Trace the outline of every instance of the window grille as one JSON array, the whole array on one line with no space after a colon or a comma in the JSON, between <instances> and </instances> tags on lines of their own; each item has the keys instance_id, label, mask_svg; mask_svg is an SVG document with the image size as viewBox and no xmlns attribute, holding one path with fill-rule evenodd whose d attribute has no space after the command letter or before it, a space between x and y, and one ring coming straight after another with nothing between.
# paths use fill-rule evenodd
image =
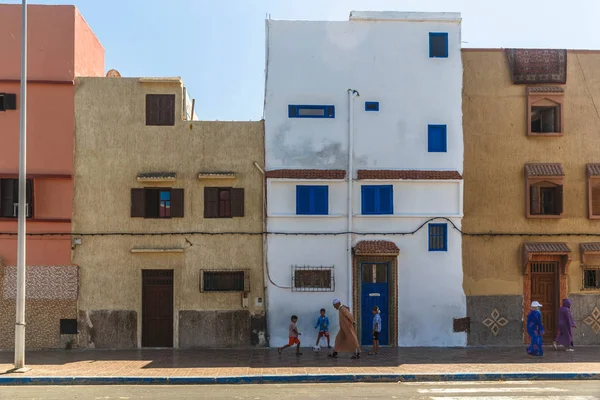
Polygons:
<instances>
[{"instance_id":1,"label":"window grille","mask_svg":"<svg viewBox=\"0 0 600 400\"><path fill-rule=\"evenodd\" d=\"M600 289L600 265L582 265L583 272L582 270L583 276L583 289Z\"/></svg>"},{"instance_id":2,"label":"window grille","mask_svg":"<svg viewBox=\"0 0 600 400\"><path fill-rule=\"evenodd\" d=\"M200 292L250 292L250 275L249 270L202 270L200 274Z\"/></svg>"},{"instance_id":3,"label":"window grille","mask_svg":"<svg viewBox=\"0 0 600 400\"><path fill-rule=\"evenodd\" d=\"M292 291L299 292L330 292L335 291L334 266L321 266L317 267L313 266L302 266L292 265Z\"/></svg>"},{"instance_id":4,"label":"window grille","mask_svg":"<svg viewBox=\"0 0 600 400\"><path fill-rule=\"evenodd\" d=\"M531 265L531 272L534 273L556 273L557 263L534 263L532 264Z\"/></svg>"}]
</instances>

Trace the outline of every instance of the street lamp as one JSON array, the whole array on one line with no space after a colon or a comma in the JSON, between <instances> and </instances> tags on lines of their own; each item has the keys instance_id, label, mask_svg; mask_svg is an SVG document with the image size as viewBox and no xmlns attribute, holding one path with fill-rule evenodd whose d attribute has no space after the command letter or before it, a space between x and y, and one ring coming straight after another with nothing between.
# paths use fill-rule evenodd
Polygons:
<instances>
[{"instance_id":1,"label":"street lamp","mask_svg":"<svg viewBox=\"0 0 600 400\"><path fill-rule=\"evenodd\" d=\"M25 368L25 311L26 271L25 267L26 249L26 155L26 112L27 58L27 0L22 0L22 30L21 63L20 108L20 139L19 162L18 226L17 273L16 302L15 347L15 370L19 372L24 372L28 369Z\"/></svg>"}]
</instances>

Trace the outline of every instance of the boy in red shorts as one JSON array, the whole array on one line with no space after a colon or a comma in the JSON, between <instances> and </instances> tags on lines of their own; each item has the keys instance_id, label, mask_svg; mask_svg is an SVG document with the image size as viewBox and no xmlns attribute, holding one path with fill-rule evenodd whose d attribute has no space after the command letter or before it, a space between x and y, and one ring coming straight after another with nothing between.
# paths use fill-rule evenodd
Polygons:
<instances>
[{"instance_id":1,"label":"boy in red shorts","mask_svg":"<svg viewBox=\"0 0 600 400\"><path fill-rule=\"evenodd\" d=\"M289 326L289 340L288 344L278 349L280 355L284 349L292 347L295 343L297 347L296 351L296 355L303 355L300 351L300 341L297 337L302 334L297 331L297 325L298 317L294 315L291 318L291 322Z\"/></svg>"}]
</instances>

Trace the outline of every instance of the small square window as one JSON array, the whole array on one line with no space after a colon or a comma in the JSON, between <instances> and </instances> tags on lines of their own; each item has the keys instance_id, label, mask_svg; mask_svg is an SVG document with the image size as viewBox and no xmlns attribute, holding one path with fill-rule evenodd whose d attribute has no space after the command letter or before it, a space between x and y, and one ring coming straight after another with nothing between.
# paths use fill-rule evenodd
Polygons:
<instances>
[{"instance_id":1,"label":"small square window","mask_svg":"<svg viewBox=\"0 0 600 400\"><path fill-rule=\"evenodd\" d=\"M296 215L328 215L328 186L312 186L298 185L296 188Z\"/></svg>"},{"instance_id":2,"label":"small square window","mask_svg":"<svg viewBox=\"0 0 600 400\"><path fill-rule=\"evenodd\" d=\"M244 217L244 188L217 187L204 187L204 218L221 218Z\"/></svg>"},{"instance_id":3,"label":"small square window","mask_svg":"<svg viewBox=\"0 0 600 400\"><path fill-rule=\"evenodd\" d=\"M447 224L429 224L429 251L447 251L447 240L448 242L447 233Z\"/></svg>"},{"instance_id":4,"label":"small square window","mask_svg":"<svg viewBox=\"0 0 600 400\"><path fill-rule=\"evenodd\" d=\"M430 32L429 35L429 58L448 58L448 33L442 32Z\"/></svg>"},{"instance_id":5,"label":"small square window","mask_svg":"<svg viewBox=\"0 0 600 400\"><path fill-rule=\"evenodd\" d=\"M184 190L177 188L141 188L131 190L131 217L150 218L183 218L184 214Z\"/></svg>"},{"instance_id":6,"label":"small square window","mask_svg":"<svg viewBox=\"0 0 600 400\"><path fill-rule=\"evenodd\" d=\"M528 119L527 136L559 136L563 134L563 108L564 92L561 87L541 87L531 87L527 89L527 96L528 109L527 111Z\"/></svg>"},{"instance_id":7,"label":"small square window","mask_svg":"<svg viewBox=\"0 0 600 400\"><path fill-rule=\"evenodd\" d=\"M428 125L428 152L447 152L447 125Z\"/></svg>"},{"instance_id":8,"label":"small square window","mask_svg":"<svg viewBox=\"0 0 600 400\"><path fill-rule=\"evenodd\" d=\"M175 94L146 94L146 126L174 126L175 122Z\"/></svg>"},{"instance_id":9,"label":"small square window","mask_svg":"<svg viewBox=\"0 0 600 400\"><path fill-rule=\"evenodd\" d=\"M249 271L245 270L205 270L201 272L200 292L250 292Z\"/></svg>"},{"instance_id":10,"label":"small square window","mask_svg":"<svg viewBox=\"0 0 600 400\"><path fill-rule=\"evenodd\" d=\"M361 188L361 207L363 215L382 215L393 214L393 185L363 185Z\"/></svg>"},{"instance_id":11,"label":"small square window","mask_svg":"<svg viewBox=\"0 0 600 400\"><path fill-rule=\"evenodd\" d=\"M6 93L0 93L0 111L12 110L16 110L17 108L17 101L16 94Z\"/></svg>"},{"instance_id":12,"label":"small square window","mask_svg":"<svg viewBox=\"0 0 600 400\"><path fill-rule=\"evenodd\" d=\"M78 332L77 325L77 319L60 319L60 334L70 334L70 335L79 333Z\"/></svg>"},{"instance_id":13,"label":"small square window","mask_svg":"<svg viewBox=\"0 0 600 400\"><path fill-rule=\"evenodd\" d=\"M379 110L379 102L365 102L365 111L371 111L378 112Z\"/></svg>"},{"instance_id":14,"label":"small square window","mask_svg":"<svg viewBox=\"0 0 600 400\"><path fill-rule=\"evenodd\" d=\"M540 182L542 183L530 185L530 213L533 215L561 215L563 211L562 206L563 189L561 185L556 185L549 182Z\"/></svg>"},{"instance_id":15,"label":"small square window","mask_svg":"<svg viewBox=\"0 0 600 400\"><path fill-rule=\"evenodd\" d=\"M288 105L288 118L335 118L335 106L331 105Z\"/></svg>"},{"instance_id":16,"label":"small square window","mask_svg":"<svg viewBox=\"0 0 600 400\"><path fill-rule=\"evenodd\" d=\"M600 164L587 164L588 175L588 214L590 219L600 219Z\"/></svg>"},{"instance_id":17,"label":"small square window","mask_svg":"<svg viewBox=\"0 0 600 400\"><path fill-rule=\"evenodd\" d=\"M18 211L19 201L18 197L19 191L19 186L18 179L9 178L7 179L0 179L0 217L5 218L18 218ZM26 179L26 217L31 218L33 214L33 206L32 202L34 198L33 193L33 181L30 179Z\"/></svg>"},{"instance_id":18,"label":"small square window","mask_svg":"<svg viewBox=\"0 0 600 400\"><path fill-rule=\"evenodd\" d=\"M296 266L292 266L292 291L303 292L324 292L335 291L335 284L333 270L334 272L334 267L312 267L308 266L304 267Z\"/></svg>"}]
</instances>

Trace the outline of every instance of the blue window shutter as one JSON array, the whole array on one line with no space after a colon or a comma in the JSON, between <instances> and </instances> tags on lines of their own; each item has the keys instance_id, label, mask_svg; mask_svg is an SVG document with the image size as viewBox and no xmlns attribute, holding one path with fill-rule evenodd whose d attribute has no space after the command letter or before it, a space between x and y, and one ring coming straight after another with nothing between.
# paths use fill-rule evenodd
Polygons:
<instances>
[{"instance_id":1,"label":"blue window shutter","mask_svg":"<svg viewBox=\"0 0 600 400\"><path fill-rule=\"evenodd\" d=\"M447 251L448 247L448 232L446 223L442 224L433 224L429 224L429 251Z\"/></svg>"},{"instance_id":2,"label":"blue window shutter","mask_svg":"<svg viewBox=\"0 0 600 400\"><path fill-rule=\"evenodd\" d=\"M309 186L301 186L299 184L296 188L296 214L301 215L310 213L310 209L311 191Z\"/></svg>"},{"instance_id":3,"label":"blue window shutter","mask_svg":"<svg viewBox=\"0 0 600 400\"><path fill-rule=\"evenodd\" d=\"M314 186L313 189L313 197L314 201L312 205L311 213L321 215L328 215L328 186Z\"/></svg>"},{"instance_id":4,"label":"blue window shutter","mask_svg":"<svg viewBox=\"0 0 600 400\"><path fill-rule=\"evenodd\" d=\"M429 58L448 58L448 32L429 32Z\"/></svg>"},{"instance_id":5,"label":"blue window shutter","mask_svg":"<svg viewBox=\"0 0 600 400\"><path fill-rule=\"evenodd\" d=\"M443 224L442 228L443 240L443 251L447 251L448 249L448 235L447 228L448 228L447 224Z\"/></svg>"},{"instance_id":6,"label":"blue window shutter","mask_svg":"<svg viewBox=\"0 0 600 400\"><path fill-rule=\"evenodd\" d=\"M428 125L428 152L447 152L447 129L446 125Z\"/></svg>"},{"instance_id":7,"label":"blue window shutter","mask_svg":"<svg viewBox=\"0 0 600 400\"><path fill-rule=\"evenodd\" d=\"M375 214L377 210L376 209L376 187L370 186L361 186L361 203L362 214Z\"/></svg>"},{"instance_id":8,"label":"blue window shutter","mask_svg":"<svg viewBox=\"0 0 600 400\"><path fill-rule=\"evenodd\" d=\"M391 185L379 186L379 203L378 201L379 209L379 214L393 214L393 186Z\"/></svg>"}]
</instances>

